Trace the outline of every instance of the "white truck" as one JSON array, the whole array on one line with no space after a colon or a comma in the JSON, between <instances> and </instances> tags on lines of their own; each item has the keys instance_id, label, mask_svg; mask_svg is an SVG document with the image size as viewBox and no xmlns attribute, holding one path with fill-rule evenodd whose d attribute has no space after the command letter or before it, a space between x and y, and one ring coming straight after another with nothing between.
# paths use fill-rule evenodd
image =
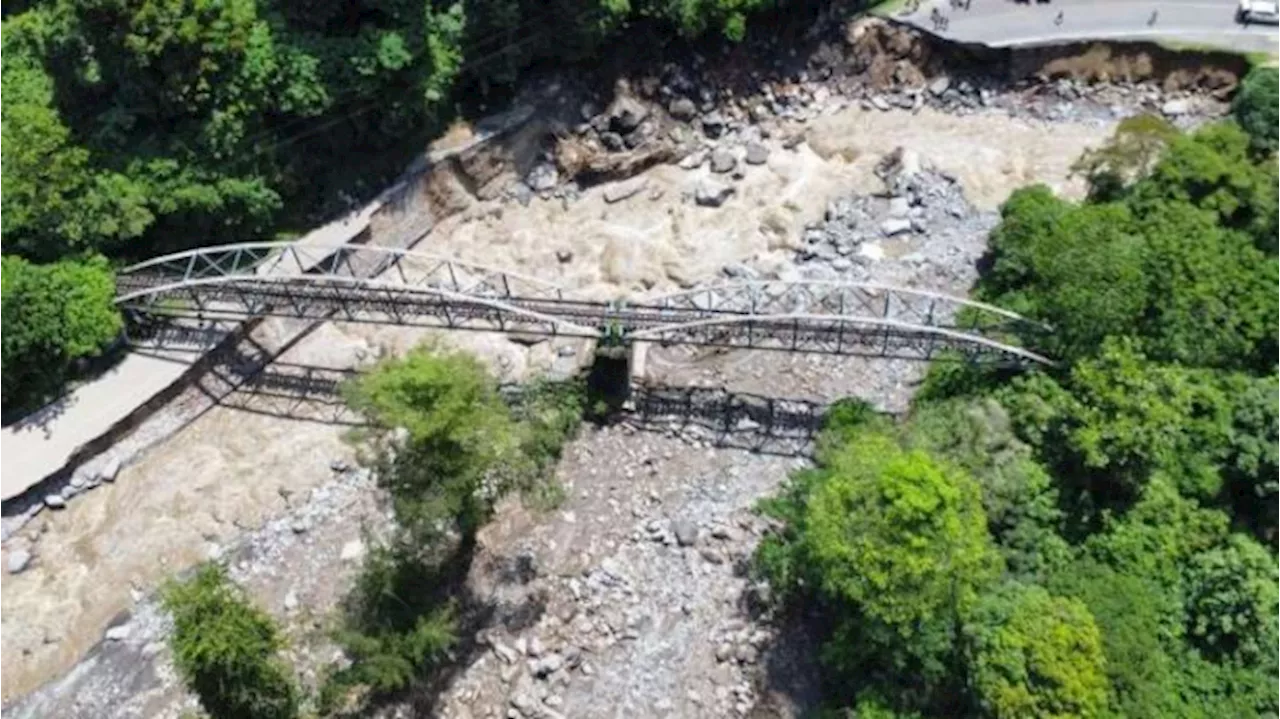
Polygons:
<instances>
[{"instance_id":1,"label":"white truck","mask_svg":"<svg viewBox=\"0 0 1280 719\"><path fill-rule=\"evenodd\" d=\"M1238 22L1245 24L1255 23L1276 25L1280 23L1280 3L1276 0L1239 0L1239 5L1236 17Z\"/></svg>"}]
</instances>

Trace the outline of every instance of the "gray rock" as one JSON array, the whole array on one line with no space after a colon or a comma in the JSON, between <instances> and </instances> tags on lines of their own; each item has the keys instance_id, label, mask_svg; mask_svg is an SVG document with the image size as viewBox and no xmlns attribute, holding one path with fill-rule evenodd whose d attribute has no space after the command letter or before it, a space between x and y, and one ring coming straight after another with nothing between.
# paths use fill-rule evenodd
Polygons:
<instances>
[{"instance_id":1,"label":"gray rock","mask_svg":"<svg viewBox=\"0 0 1280 719\"><path fill-rule=\"evenodd\" d=\"M557 261L563 264L571 262L574 257L574 253L570 250L558 250L555 252Z\"/></svg>"},{"instance_id":2,"label":"gray rock","mask_svg":"<svg viewBox=\"0 0 1280 719\"><path fill-rule=\"evenodd\" d=\"M556 167L551 163L543 163L534 167L528 174L525 179L526 184L532 189L537 192L547 191L553 189L558 183L558 173Z\"/></svg>"},{"instance_id":3,"label":"gray rock","mask_svg":"<svg viewBox=\"0 0 1280 719\"><path fill-rule=\"evenodd\" d=\"M612 184L604 189L604 198L607 203L613 204L629 198L635 195L647 187L647 178L640 176L623 182Z\"/></svg>"},{"instance_id":4,"label":"gray rock","mask_svg":"<svg viewBox=\"0 0 1280 719\"><path fill-rule=\"evenodd\" d=\"M123 641L129 638L132 632L132 626L129 624L121 624L108 629L105 634L105 638L110 641Z\"/></svg>"},{"instance_id":5,"label":"gray rock","mask_svg":"<svg viewBox=\"0 0 1280 719\"><path fill-rule=\"evenodd\" d=\"M912 222L908 219L888 219L881 223L880 228L881 232L887 237L892 237L912 230Z\"/></svg>"},{"instance_id":6,"label":"gray rock","mask_svg":"<svg viewBox=\"0 0 1280 719\"><path fill-rule=\"evenodd\" d=\"M721 272L726 276L730 278L751 280L758 279L758 273L754 270L741 263L734 263L725 265L721 268Z\"/></svg>"},{"instance_id":7,"label":"gray rock","mask_svg":"<svg viewBox=\"0 0 1280 719\"><path fill-rule=\"evenodd\" d=\"M523 715L532 717L537 716L538 702L531 692L523 691L517 691L510 700L511 706Z\"/></svg>"},{"instance_id":8,"label":"gray rock","mask_svg":"<svg viewBox=\"0 0 1280 719\"><path fill-rule=\"evenodd\" d=\"M764 164L767 160L769 155L769 151L765 146L758 143L749 143L746 148L745 163L752 165L759 165Z\"/></svg>"},{"instance_id":9,"label":"gray rock","mask_svg":"<svg viewBox=\"0 0 1280 719\"><path fill-rule=\"evenodd\" d=\"M695 194L695 201L697 205L707 207L719 207L736 191L734 187L722 185L706 179L698 185Z\"/></svg>"},{"instance_id":10,"label":"gray rock","mask_svg":"<svg viewBox=\"0 0 1280 719\"><path fill-rule=\"evenodd\" d=\"M297 609L299 605L299 601L296 592L290 590L286 595L283 601L283 606L286 612L291 612Z\"/></svg>"},{"instance_id":11,"label":"gray rock","mask_svg":"<svg viewBox=\"0 0 1280 719\"><path fill-rule=\"evenodd\" d=\"M295 519L291 524L291 530L296 534L302 534L307 532L310 528L309 524L304 519Z\"/></svg>"},{"instance_id":12,"label":"gray rock","mask_svg":"<svg viewBox=\"0 0 1280 719\"><path fill-rule=\"evenodd\" d=\"M526 648L526 652L529 657L536 658L545 653L545 648L540 639L536 635L528 640Z\"/></svg>"},{"instance_id":13,"label":"gray rock","mask_svg":"<svg viewBox=\"0 0 1280 719\"><path fill-rule=\"evenodd\" d=\"M910 211L910 203L908 199L903 197L895 197L890 199L888 211L889 218L902 218L907 216Z\"/></svg>"},{"instance_id":14,"label":"gray rock","mask_svg":"<svg viewBox=\"0 0 1280 719\"><path fill-rule=\"evenodd\" d=\"M494 639L492 646L494 652L505 664L512 665L519 659L517 652L512 648L504 644L500 641Z\"/></svg>"},{"instance_id":15,"label":"gray rock","mask_svg":"<svg viewBox=\"0 0 1280 719\"><path fill-rule=\"evenodd\" d=\"M1174 117L1189 114L1193 108L1189 99L1182 99L1180 100L1171 100L1164 103L1161 107L1161 111L1165 116Z\"/></svg>"},{"instance_id":16,"label":"gray rock","mask_svg":"<svg viewBox=\"0 0 1280 719\"><path fill-rule=\"evenodd\" d=\"M719 174L728 173L736 167L737 161L733 154L726 150L717 150L711 153L711 172Z\"/></svg>"},{"instance_id":17,"label":"gray rock","mask_svg":"<svg viewBox=\"0 0 1280 719\"><path fill-rule=\"evenodd\" d=\"M625 142L620 134L613 132L603 132L599 134L600 143L609 151L621 151L625 149Z\"/></svg>"},{"instance_id":18,"label":"gray rock","mask_svg":"<svg viewBox=\"0 0 1280 719\"><path fill-rule=\"evenodd\" d=\"M678 166L683 169L688 170L693 170L702 166L707 160L709 156L709 152L704 149L693 152L686 156L679 161Z\"/></svg>"},{"instance_id":19,"label":"gray rock","mask_svg":"<svg viewBox=\"0 0 1280 719\"><path fill-rule=\"evenodd\" d=\"M693 546L697 544L699 534L697 524L688 520L676 520L672 522L671 528L678 542L682 546Z\"/></svg>"},{"instance_id":20,"label":"gray rock","mask_svg":"<svg viewBox=\"0 0 1280 719\"><path fill-rule=\"evenodd\" d=\"M755 647L749 644L742 644L737 647L735 654L735 658L741 663L746 664L754 664L758 661L759 655L759 650Z\"/></svg>"},{"instance_id":21,"label":"gray rock","mask_svg":"<svg viewBox=\"0 0 1280 719\"><path fill-rule=\"evenodd\" d=\"M562 655L556 652L551 652L536 661L531 668L532 673L539 678L544 678L560 669L565 665L565 661Z\"/></svg>"},{"instance_id":22,"label":"gray rock","mask_svg":"<svg viewBox=\"0 0 1280 719\"><path fill-rule=\"evenodd\" d=\"M14 575L19 574L27 569L33 557L29 551L22 549L10 551L7 564L9 573Z\"/></svg>"},{"instance_id":23,"label":"gray rock","mask_svg":"<svg viewBox=\"0 0 1280 719\"><path fill-rule=\"evenodd\" d=\"M940 76L928 84L928 91L935 96L940 96L947 91L950 86L950 78L946 76Z\"/></svg>"},{"instance_id":24,"label":"gray rock","mask_svg":"<svg viewBox=\"0 0 1280 719\"><path fill-rule=\"evenodd\" d=\"M725 118L719 112L713 112L706 115L702 118L702 127L705 134L709 137L714 139L720 137L724 132L727 124Z\"/></svg>"},{"instance_id":25,"label":"gray rock","mask_svg":"<svg viewBox=\"0 0 1280 719\"><path fill-rule=\"evenodd\" d=\"M872 97L870 100L871 105L876 109L882 111L887 111L891 109L890 103L882 96L877 95Z\"/></svg>"},{"instance_id":26,"label":"gray rock","mask_svg":"<svg viewBox=\"0 0 1280 719\"><path fill-rule=\"evenodd\" d=\"M726 642L722 642L717 647L715 651L715 659L719 662L725 662L734 656L734 649L732 645Z\"/></svg>"},{"instance_id":27,"label":"gray rock","mask_svg":"<svg viewBox=\"0 0 1280 719\"><path fill-rule=\"evenodd\" d=\"M356 561L362 558L365 553L365 548L363 542L358 539L354 539L345 543L340 550L340 559L343 561Z\"/></svg>"},{"instance_id":28,"label":"gray rock","mask_svg":"<svg viewBox=\"0 0 1280 719\"><path fill-rule=\"evenodd\" d=\"M97 473L98 480L104 482L114 482L122 466L122 461L118 458L113 458L105 464L101 470Z\"/></svg>"},{"instance_id":29,"label":"gray rock","mask_svg":"<svg viewBox=\"0 0 1280 719\"><path fill-rule=\"evenodd\" d=\"M52 493L45 496L43 501L45 505L53 509L61 509L66 507L66 499L60 494L56 493Z\"/></svg>"},{"instance_id":30,"label":"gray rock","mask_svg":"<svg viewBox=\"0 0 1280 719\"><path fill-rule=\"evenodd\" d=\"M697 113L697 107L693 101L684 97L673 99L668 108L670 115L676 119L684 121L691 120Z\"/></svg>"},{"instance_id":31,"label":"gray rock","mask_svg":"<svg viewBox=\"0 0 1280 719\"><path fill-rule=\"evenodd\" d=\"M616 98L610 107L608 113L610 120L610 128L616 132L624 135L633 131L649 116L649 107L633 97L623 95Z\"/></svg>"},{"instance_id":32,"label":"gray rock","mask_svg":"<svg viewBox=\"0 0 1280 719\"><path fill-rule=\"evenodd\" d=\"M724 563L725 559L723 555L719 550L709 547L705 547L700 550L700 554L704 560L711 564L719 565Z\"/></svg>"},{"instance_id":33,"label":"gray rock","mask_svg":"<svg viewBox=\"0 0 1280 719\"><path fill-rule=\"evenodd\" d=\"M711 536L717 539L727 541L733 541L737 539L737 533L730 527L722 525L718 525L711 530Z\"/></svg>"}]
</instances>

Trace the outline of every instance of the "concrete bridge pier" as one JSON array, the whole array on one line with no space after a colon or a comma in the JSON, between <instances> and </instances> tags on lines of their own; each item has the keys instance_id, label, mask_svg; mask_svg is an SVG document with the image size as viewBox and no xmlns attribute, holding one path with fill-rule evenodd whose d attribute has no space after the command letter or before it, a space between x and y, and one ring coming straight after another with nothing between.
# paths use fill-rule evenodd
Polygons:
<instances>
[{"instance_id":1,"label":"concrete bridge pier","mask_svg":"<svg viewBox=\"0 0 1280 719\"><path fill-rule=\"evenodd\" d=\"M649 342L595 342L593 358L587 377L588 413L598 415L604 415L631 408L631 392L633 383L643 381Z\"/></svg>"}]
</instances>

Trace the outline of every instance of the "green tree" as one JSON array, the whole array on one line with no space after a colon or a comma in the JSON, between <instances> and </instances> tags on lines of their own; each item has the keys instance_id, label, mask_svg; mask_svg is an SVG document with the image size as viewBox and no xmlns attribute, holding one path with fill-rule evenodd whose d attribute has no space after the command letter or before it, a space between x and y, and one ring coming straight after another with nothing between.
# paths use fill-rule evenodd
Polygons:
<instances>
[{"instance_id":1,"label":"green tree","mask_svg":"<svg viewBox=\"0 0 1280 719\"><path fill-rule=\"evenodd\" d=\"M1099 357L1077 363L1064 384L1041 375L1022 378L997 392L997 397L1009 409L1020 434L1033 444L1064 479L1095 494L1105 502L1133 500L1155 471L1173 477L1184 494L1210 499L1217 496L1223 485L1225 468L1233 453L1233 398L1224 393L1215 372L1149 363L1134 347L1132 341L1106 342Z\"/></svg>"},{"instance_id":2,"label":"green tree","mask_svg":"<svg viewBox=\"0 0 1280 719\"><path fill-rule=\"evenodd\" d=\"M1274 160L1255 161L1249 152L1250 138L1235 123L1225 122L1206 126L1193 134L1176 137L1149 175L1135 184L1125 201L1139 218L1162 210L1167 202L1190 204L1216 214L1220 226L1245 232L1258 248L1272 255L1276 254L1278 194L1280 190L1280 168Z\"/></svg>"},{"instance_id":3,"label":"green tree","mask_svg":"<svg viewBox=\"0 0 1280 719\"><path fill-rule=\"evenodd\" d=\"M334 636L345 650L352 663L332 676L325 701L336 704L338 691L360 686L374 692L392 692L404 689L447 658L448 650L457 643L457 615L455 605L448 595L452 585L447 575L448 563L434 563L425 557L422 548L398 540L389 546L374 547L366 557L355 586L345 602L343 625Z\"/></svg>"},{"instance_id":4,"label":"green tree","mask_svg":"<svg viewBox=\"0 0 1280 719\"><path fill-rule=\"evenodd\" d=\"M1051 596L1044 588L1014 583L984 595L967 620L965 629L974 687L984 712L994 717L1085 719L1102 715L1107 703L1108 691L1101 637L1088 608L1076 600Z\"/></svg>"},{"instance_id":5,"label":"green tree","mask_svg":"<svg viewBox=\"0 0 1280 719\"><path fill-rule=\"evenodd\" d=\"M1279 604L1277 566L1274 556L1260 545L1243 535L1233 534L1225 543L1193 556L1186 567L1189 637L1208 656L1228 656L1249 662L1269 657L1274 660L1277 641L1277 608Z\"/></svg>"},{"instance_id":6,"label":"green tree","mask_svg":"<svg viewBox=\"0 0 1280 719\"><path fill-rule=\"evenodd\" d=\"M1151 206L1140 222L1140 231L1145 239L1145 272L1152 301L1135 333L1142 337L1143 352L1152 359L1198 367L1213 367L1269 372L1277 363L1276 288L1280 280L1276 261L1254 247L1250 239L1242 233L1220 227L1214 214L1185 203L1169 202Z\"/></svg>"},{"instance_id":7,"label":"green tree","mask_svg":"<svg viewBox=\"0 0 1280 719\"><path fill-rule=\"evenodd\" d=\"M1242 82L1232 104L1232 111L1238 123L1250 136L1255 147L1265 152L1275 152L1277 148L1277 127L1280 123L1280 75L1275 67L1257 66L1250 70Z\"/></svg>"},{"instance_id":8,"label":"green tree","mask_svg":"<svg viewBox=\"0 0 1280 719\"><path fill-rule=\"evenodd\" d=\"M906 444L955 464L975 479L982 489L982 502L989 529L1011 572L1027 579L1042 577L1070 559L1070 549L1059 533L1063 520L1057 489L1048 473L1036 460L1034 449L1018 439L1006 410L994 399L959 399L924 404L914 410L904 430Z\"/></svg>"},{"instance_id":9,"label":"green tree","mask_svg":"<svg viewBox=\"0 0 1280 719\"><path fill-rule=\"evenodd\" d=\"M183 678L198 696L204 709L216 719L290 719L298 713L298 692L295 682L276 655L284 645L270 616L252 606L219 566L209 564L200 568L192 578L184 582L170 581L162 591L164 607L173 616L174 628L170 641L176 665Z\"/></svg>"},{"instance_id":10,"label":"green tree","mask_svg":"<svg viewBox=\"0 0 1280 719\"><path fill-rule=\"evenodd\" d=\"M99 355L121 330L122 320L113 303L115 292L114 279L106 261L100 257L79 261L69 260L46 265L33 264L19 257L4 256L2 262L2 297L0 307L3 317L3 401L6 409L31 407L49 398L69 375L76 360Z\"/></svg>"},{"instance_id":11,"label":"green tree","mask_svg":"<svg viewBox=\"0 0 1280 719\"><path fill-rule=\"evenodd\" d=\"M1235 518L1250 529L1260 540L1274 545L1277 539L1278 490L1280 486L1280 447L1275 439L1280 436L1280 409L1275 400L1278 383L1275 373L1264 377L1253 377L1241 374L1234 374L1223 379L1223 389L1234 401L1231 456L1225 469L1227 486Z\"/></svg>"},{"instance_id":12,"label":"green tree","mask_svg":"<svg viewBox=\"0 0 1280 719\"><path fill-rule=\"evenodd\" d=\"M1056 359L1068 360L1092 354L1104 338L1132 334L1148 303L1147 280L1143 272L1143 245L1141 236L1135 233L1129 211L1120 204L1074 206L1055 198L1047 188L1040 186L1016 191L1002 208L1002 224L991 234L991 268L980 286L980 297L1053 326L1050 334L1028 339L1046 344L1041 348Z\"/></svg>"},{"instance_id":13,"label":"green tree","mask_svg":"<svg viewBox=\"0 0 1280 719\"><path fill-rule=\"evenodd\" d=\"M1169 144L1180 132L1159 114L1141 114L1121 120L1110 140L1099 148L1086 150L1072 167L1072 171L1085 177L1089 183L1091 200L1102 201L1118 199L1132 182L1148 174Z\"/></svg>"},{"instance_id":14,"label":"green tree","mask_svg":"<svg viewBox=\"0 0 1280 719\"><path fill-rule=\"evenodd\" d=\"M823 657L841 693L855 690L869 681L898 682L906 704L923 705L956 688L956 638L962 613L975 602L979 592L999 574L1002 565L987 533L978 486L964 471L934 460L921 450L904 450L892 436L870 430L824 452L821 469L796 474L780 498L763 506L765 511L788 522L785 532L766 541L760 549L759 567L785 597L808 593L827 605L833 633L823 646Z\"/></svg>"},{"instance_id":15,"label":"green tree","mask_svg":"<svg viewBox=\"0 0 1280 719\"><path fill-rule=\"evenodd\" d=\"M344 387L348 403L382 428L375 464L379 483L391 493L400 525L422 534L422 542L438 533L442 525L458 529L464 537L471 537L488 512L488 501L481 494L481 480L510 477L519 461L519 438L507 409L498 394L496 384L477 360L469 355L420 347L402 358L386 360Z\"/></svg>"},{"instance_id":16,"label":"green tree","mask_svg":"<svg viewBox=\"0 0 1280 719\"><path fill-rule=\"evenodd\" d=\"M97 249L141 235L153 220L141 188L121 174L95 169L88 151L76 144L54 101L55 82L45 69L41 55L51 36L68 31L67 23L59 21L59 17L40 8L6 20L3 26L3 85L6 99L0 109L0 131L5 151L0 157L4 179L0 199L5 251L40 261L52 261L72 253Z\"/></svg>"},{"instance_id":17,"label":"green tree","mask_svg":"<svg viewBox=\"0 0 1280 719\"><path fill-rule=\"evenodd\" d=\"M903 451L890 437L870 435L856 439L830 458L829 476L815 487L806 505L804 551L815 563L824 593L852 602L867 617L909 635L914 625L952 614L975 599L978 587L996 575L1001 565L987 534L978 485L965 473L935 461L922 451Z\"/></svg>"},{"instance_id":18,"label":"green tree","mask_svg":"<svg viewBox=\"0 0 1280 719\"><path fill-rule=\"evenodd\" d=\"M1114 569L1088 557L1069 566L1049 581L1050 591L1080 600L1087 606L1101 632L1107 678L1110 686L1112 715L1134 719L1156 719L1183 715L1178 663L1166 652L1165 645L1171 638L1179 611L1176 600L1152 581Z\"/></svg>"}]
</instances>

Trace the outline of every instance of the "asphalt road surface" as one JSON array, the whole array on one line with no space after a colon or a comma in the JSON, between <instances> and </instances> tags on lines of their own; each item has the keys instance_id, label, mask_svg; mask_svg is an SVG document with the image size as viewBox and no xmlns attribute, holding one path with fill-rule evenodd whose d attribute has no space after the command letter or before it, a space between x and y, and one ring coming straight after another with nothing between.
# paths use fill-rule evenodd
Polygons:
<instances>
[{"instance_id":1,"label":"asphalt road surface","mask_svg":"<svg viewBox=\"0 0 1280 719\"><path fill-rule=\"evenodd\" d=\"M1276 26L1239 24L1235 19L1237 0L1053 0L1049 2L1020 4L1009 0L972 0L968 9L951 8L948 0L922 1L917 11L907 14L905 8L892 13L893 17L947 38L965 42L976 42L995 47L1028 46L1090 40L1155 40L1175 44L1211 46L1241 52L1276 52L1279 35ZM930 16L935 7L950 20L945 30L936 27Z\"/></svg>"}]
</instances>

